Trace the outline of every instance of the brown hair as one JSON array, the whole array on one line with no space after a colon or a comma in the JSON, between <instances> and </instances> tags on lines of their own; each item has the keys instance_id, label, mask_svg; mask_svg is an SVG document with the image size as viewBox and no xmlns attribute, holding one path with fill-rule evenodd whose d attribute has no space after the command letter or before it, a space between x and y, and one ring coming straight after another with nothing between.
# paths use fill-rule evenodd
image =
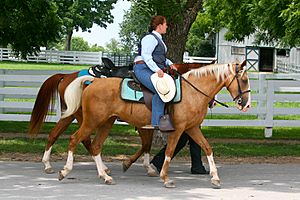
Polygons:
<instances>
[{"instance_id":1,"label":"brown hair","mask_svg":"<svg viewBox=\"0 0 300 200\"><path fill-rule=\"evenodd\" d=\"M157 16L153 16L151 19L148 31L151 32L157 28L157 26L166 22L166 18L164 16L158 15Z\"/></svg>"}]
</instances>

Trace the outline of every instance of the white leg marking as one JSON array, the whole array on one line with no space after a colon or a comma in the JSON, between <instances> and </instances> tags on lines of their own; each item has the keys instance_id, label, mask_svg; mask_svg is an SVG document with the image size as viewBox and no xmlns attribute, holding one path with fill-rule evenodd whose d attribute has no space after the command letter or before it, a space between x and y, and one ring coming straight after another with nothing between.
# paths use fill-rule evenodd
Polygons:
<instances>
[{"instance_id":1,"label":"white leg marking","mask_svg":"<svg viewBox=\"0 0 300 200\"><path fill-rule=\"evenodd\" d=\"M169 162L170 164L171 158L172 157L165 156L165 158L164 165L165 163L165 162ZM163 169L163 167L160 173L160 177L162 177L165 173Z\"/></svg>"},{"instance_id":2,"label":"white leg marking","mask_svg":"<svg viewBox=\"0 0 300 200\"><path fill-rule=\"evenodd\" d=\"M103 170L109 169L108 168L104 163L104 162L101 163Z\"/></svg>"},{"instance_id":3,"label":"white leg marking","mask_svg":"<svg viewBox=\"0 0 300 200\"><path fill-rule=\"evenodd\" d=\"M170 162L171 161L171 157L165 156L165 161Z\"/></svg>"},{"instance_id":4,"label":"white leg marking","mask_svg":"<svg viewBox=\"0 0 300 200\"><path fill-rule=\"evenodd\" d=\"M112 181L112 178L106 174L107 173L103 170L106 170L102 167L106 165L104 165L100 154L99 154L95 156L93 156L93 160L94 159L96 164L99 177L104 179L106 181L104 182L108 182Z\"/></svg>"},{"instance_id":5,"label":"white leg marking","mask_svg":"<svg viewBox=\"0 0 300 200\"><path fill-rule=\"evenodd\" d=\"M146 168L150 165L150 154L149 153L145 153L144 156L143 166Z\"/></svg>"},{"instance_id":6,"label":"white leg marking","mask_svg":"<svg viewBox=\"0 0 300 200\"><path fill-rule=\"evenodd\" d=\"M68 151L68 156L66 164L64 167L64 168L61 172L61 173L64 177L68 175L72 169L73 167L73 153L72 151Z\"/></svg>"},{"instance_id":7,"label":"white leg marking","mask_svg":"<svg viewBox=\"0 0 300 200\"><path fill-rule=\"evenodd\" d=\"M50 150L45 151L43 156L42 160L43 164L44 162L45 170L51 168L52 168L50 162L50 156L52 148L52 146L48 149Z\"/></svg>"},{"instance_id":8,"label":"white leg marking","mask_svg":"<svg viewBox=\"0 0 300 200\"><path fill-rule=\"evenodd\" d=\"M159 175L158 174L156 170L150 165L150 155L149 153L145 153L144 156L143 166L144 166L147 171L147 175L151 177L155 177Z\"/></svg>"},{"instance_id":9,"label":"white leg marking","mask_svg":"<svg viewBox=\"0 0 300 200\"><path fill-rule=\"evenodd\" d=\"M210 170L210 174L212 177L213 175L212 180L220 180L218 176L217 169L214 161L213 154L213 152L211 155L207 156L208 161Z\"/></svg>"}]
</instances>

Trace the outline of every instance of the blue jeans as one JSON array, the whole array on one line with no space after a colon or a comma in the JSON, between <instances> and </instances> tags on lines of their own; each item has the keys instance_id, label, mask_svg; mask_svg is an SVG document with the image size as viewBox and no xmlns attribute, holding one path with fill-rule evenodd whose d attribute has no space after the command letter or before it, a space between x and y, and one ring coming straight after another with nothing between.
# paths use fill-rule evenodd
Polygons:
<instances>
[{"instance_id":1,"label":"blue jeans","mask_svg":"<svg viewBox=\"0 0 300 200\"><path fill-rule=\"evenodd\" d=\"M151 120L152 126L158 126L159 124L160 117L164 115L164 111L165 103L161 100L152 83L150 77L154 72L150 70L146 64L135 64L133 68L135 74L138 80L146 87L151 91L154 93L152 100L152 118Z\"/></svg>"}]
</instances>

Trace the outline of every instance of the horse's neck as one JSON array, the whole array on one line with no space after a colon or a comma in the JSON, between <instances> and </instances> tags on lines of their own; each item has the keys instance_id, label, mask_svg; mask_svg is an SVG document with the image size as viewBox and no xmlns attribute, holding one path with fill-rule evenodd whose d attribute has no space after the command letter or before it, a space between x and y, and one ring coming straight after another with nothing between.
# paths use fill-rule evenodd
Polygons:
<instances>
[{"instance_id":1,"label":"horse's neck","mask_svg":"<svg viewBox=\"0 0 300 200\"><path fill-rule=\"evenodd\" d=\"M216 77L213 75L209 75L205 76L197 77L194 75L190 75L188 79L188 81L201 91L210 97L214 97L223 87L225 83L225 80L220 80L218 83ZM197 90L193 88L191 89L198 93L199 93L199 91L195 91Z\"/></svg>"}]
</instances>

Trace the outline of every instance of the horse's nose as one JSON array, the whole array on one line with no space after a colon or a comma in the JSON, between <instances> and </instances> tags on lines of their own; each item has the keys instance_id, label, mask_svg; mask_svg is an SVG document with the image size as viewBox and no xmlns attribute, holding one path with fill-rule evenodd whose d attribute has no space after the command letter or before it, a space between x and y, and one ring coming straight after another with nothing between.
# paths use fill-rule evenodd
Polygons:
<instances>
[{"instance_id":1,"label":"horse's nose","mask_svg":"<svg viewBox=\"0 0 300 200\"><path fill-rule=\"evenodd\" d=\"M246 112L251 108L251 104L247 104L243 109L243 110L241 111Z\"/></svg>"}]
</instances>

